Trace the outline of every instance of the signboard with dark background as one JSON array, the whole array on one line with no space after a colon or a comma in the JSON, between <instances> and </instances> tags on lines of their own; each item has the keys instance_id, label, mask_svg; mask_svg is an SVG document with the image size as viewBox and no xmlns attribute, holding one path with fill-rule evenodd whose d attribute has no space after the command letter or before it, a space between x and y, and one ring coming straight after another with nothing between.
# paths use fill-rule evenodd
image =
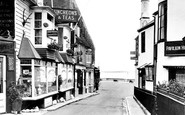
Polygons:
<instances>
[{"instance_id":1,"label":"signboard with dark background","mask_svg":"<svg viewBox=\"0 0 185 115\"><path fill-rule=\"evenodd\" d=\"M58 22L59 24L62 23L66 23L64 22L68 23L77 22L78 20L79 15L78 14L77 10L67 9L53 8L56 14L57 14L55 19L57 24Z\"/></svg>"},{"instance_id":2,"label":"signboard with dark background","mask_svg":"<svg viewBox=\"0 0 185 115\"><path fill-rule=\"evenodd\" d=\"M172 41L168 42L165 42L165 56L185 56L185 42L181 41Z\"/></svg>"},{"instance_id":3,"label":"signboard with dark background","mask_svg":"<svg viewBox=\"0 0 185 115\"><path fill-rule=\"evenodd\" d=\"M13 38L14 36L14 0L1 0L0 3L0 36L1 36L5 38L7 38L10 34Z\"/></svg>"}]
</instances>

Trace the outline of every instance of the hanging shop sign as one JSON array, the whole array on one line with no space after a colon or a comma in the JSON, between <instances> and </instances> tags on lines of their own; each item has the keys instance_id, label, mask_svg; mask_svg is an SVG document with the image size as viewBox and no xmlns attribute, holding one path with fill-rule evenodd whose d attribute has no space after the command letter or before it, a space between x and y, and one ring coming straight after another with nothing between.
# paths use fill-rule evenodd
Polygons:
<instances>
[{"instance_id":1,"label":"hanging shop sign","mask_svg":"<svg viewBox=\"0 0 185 115\"><path fill-rule=\"evenodd\" d=\"M56 30L47 30L47 36L58 36L58 31Z\"/></svg>"},{"instance_id":2,"label":"hanging shop sign","mask_svg":"<svg viewBox=\"0 0 185 115\"><path fill-rule=\"evenodd\" d=\"M169 42L165 42L165 56L185 56L185 43L182 41L171 41Z\"/></svg>"},{"instance_id":3,"label":"hanging shop sign","mask_svg":"<svg viewBox=\"0 0 185 115\"><path fill-rule=\"evenodd\" d=\"M58 23L66 23L67 22L68 23L73 22L77 22L78 20L78 16L79 18L77 10L68 9L64 9L54 8L55 13L57 14L55 18L57 24Z\"/></svg>"},{"instance_id":4,"label":"hanging shop sign","mask_svg":"<svg viewBox=\"0 0 185 115\"><path fill-rule=\"evenodd\" d=\"M0 40L0 53L2 53L13 54L14 52L14 42L10 41L5 41L7 40L3 41L5 40Z\"/></svg>"},{"instance_id":5,"label":"hanging shop sign","mask_svg":"<svg viewBox=\"0 0 185 115\"><path fill-rule=\"evenodd\" d=\"M11 0L1 0L0 3L0 36L5 37L3 38L7 38L11 36L12 37L14 37L14 0L13 1Z\"/></svg>"}]
</instances>

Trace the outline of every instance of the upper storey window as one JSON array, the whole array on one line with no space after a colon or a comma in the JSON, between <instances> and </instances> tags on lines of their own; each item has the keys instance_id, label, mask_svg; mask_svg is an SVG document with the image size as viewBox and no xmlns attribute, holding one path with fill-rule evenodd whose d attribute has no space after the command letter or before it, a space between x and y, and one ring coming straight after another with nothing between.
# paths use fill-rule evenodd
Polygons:
<instances>
[{"instance_id":1,"label":"upper storey window","mask_svg":"<svg viewBox=\"0 0 185 115\"><path fill-rule=\"evenodd\" d=\"M159 19L158 24L158 41L165 41L166 40L166 36L167 32L166 33L167 29L167 3L165 0L163 3L162 1L159 5L159 10L158 8L159 12L159 17L158 21Z\"/></svg>"},{"instance_id":2,"label":"upper storey window","mask_svg":"<svg viewBox=\"0 0 185 115\"><path fill-rule=\"evenodd\" d=\"M35 26L34 24L35 32L35 44L37 45L42 44L42 13L40 12L35 12Z\"/></svg>"},{"instance_id":3,"label":"upper storey window","mask_svg":"<svg viewBox=\"0 0 185 115\"><path fill-rule=\"evenodd\" d=\"M144 53L145 51L145 32L142 32L141 35L141 53Z\"/></svg>"}]
</instances>

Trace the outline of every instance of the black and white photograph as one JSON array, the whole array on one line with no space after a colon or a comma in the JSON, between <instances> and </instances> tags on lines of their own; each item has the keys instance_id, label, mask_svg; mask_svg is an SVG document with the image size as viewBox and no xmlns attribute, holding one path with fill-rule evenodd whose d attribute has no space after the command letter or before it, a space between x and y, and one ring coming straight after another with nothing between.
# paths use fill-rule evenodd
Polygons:
<instances>
[{"instance_id":1,"label":"black and white photograph","mask_svg":"<svg viewBox=\"0 0 185 115\"><path fill-rule=\"evenodd\" d=\"M0 0L0 115L185 115L185 30L185 0L86 0Z\"/></svg>"}]
</instances>

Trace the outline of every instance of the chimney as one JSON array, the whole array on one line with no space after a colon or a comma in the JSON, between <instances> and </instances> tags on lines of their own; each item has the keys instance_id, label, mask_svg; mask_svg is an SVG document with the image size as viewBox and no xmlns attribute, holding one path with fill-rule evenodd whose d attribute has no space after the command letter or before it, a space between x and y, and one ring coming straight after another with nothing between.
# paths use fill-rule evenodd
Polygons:
<instances>
[{"instance_id":1,"label":"chimney","mask_svg":"<svg viewBox=\"0 0 185 115\"><path fill-rule=\"evenodd\" d=\"M149 0L141 0L141 14L140 23L140 27L142 27L146 25L150 20L149 13Z\"/></svg>"}]
</instances>

